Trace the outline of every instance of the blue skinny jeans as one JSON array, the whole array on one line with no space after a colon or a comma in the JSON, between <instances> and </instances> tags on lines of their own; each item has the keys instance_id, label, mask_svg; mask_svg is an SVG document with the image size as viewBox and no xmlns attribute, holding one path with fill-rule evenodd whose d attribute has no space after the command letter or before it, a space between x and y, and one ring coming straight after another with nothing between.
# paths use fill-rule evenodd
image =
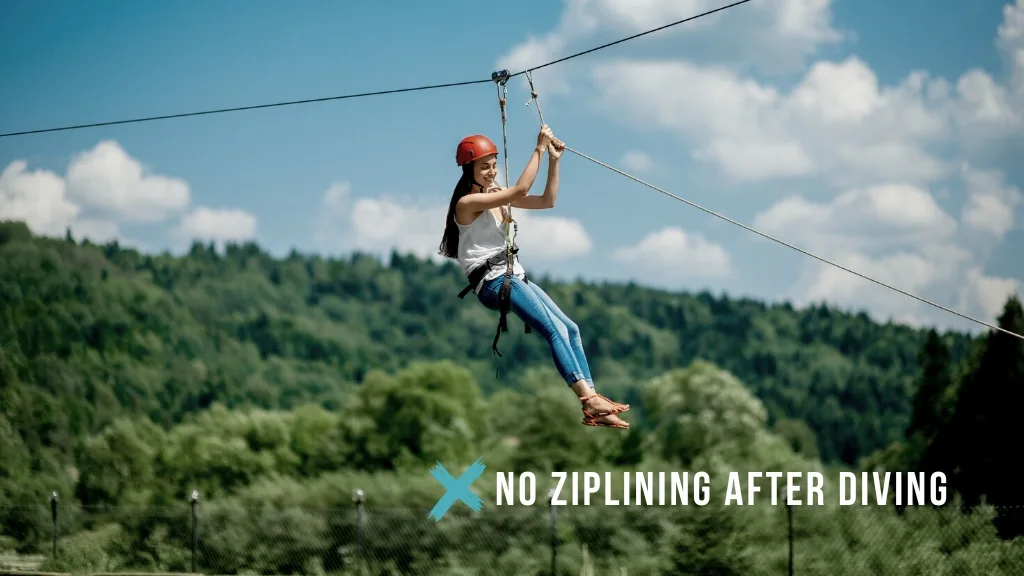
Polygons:
<instances>
[{"instance_id":1,"label":"blue skinny jeans","mask_svg":"<svg viewBox=\"0 0 1024 576\"><path fill-rule=\"evenodd\" d=\"M555 366L568 385L572 385L581 380L585 380L590 388L594 386L588 363L583 348L579 328L551 299L537 284L514 277L511 279L510 302L510 310L545 338L550 346ZM477 296L482 304L492 310L499 311L499 296L504 276L483 283Z\"/></svg>"}]
</instances>

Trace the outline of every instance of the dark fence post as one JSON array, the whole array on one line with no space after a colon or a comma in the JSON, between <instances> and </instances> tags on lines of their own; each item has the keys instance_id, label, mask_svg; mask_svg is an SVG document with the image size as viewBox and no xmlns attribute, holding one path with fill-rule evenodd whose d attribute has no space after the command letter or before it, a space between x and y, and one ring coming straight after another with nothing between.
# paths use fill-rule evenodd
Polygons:
<instances>
[{"instance_id":1,"label":"dark fence post","mask_svg":"<svg viewBox=\"0 0 1024 576\"><path fill-rule=\"evenodd\" d=\"M193 490L190 495L190 499L192 515L192 531L191 554L191 573L197 574L197 552L199 535L198 528L198 508L199 494L197 490Z\"/></svg>"},{"instance_id":2,"label":"dark fence post","mask_svg":"<svg viewBox=\"0 0 1024 576\"><path fill-rule=\"evenodd\" d=\"M787 503L788 529L788 545L789 549L788 568L788 575L793 576L794 571L793 552L793 531L792 510L792 506Z\"/></svg>"},{"instance_id":3,"label":"dark fence post","mask_svg":"<svg viewBox=\"0 0 1024 576\"><path fill-rule=\"evenodd\" d=\"M364 511L365 493L360 489L356 489L353 494L353 500L356 504L357 516L357 556L362 558L363 554L364 530Z\"/></svg>"},{"instance_id":4,"label":"dark fence post","mask_svg":"<svg viewBox=\"0 0 1024 576\"><path fill-rule=\"evenodd\" d=\"M59 496L57 492L53 491L50 496L51 519L52 529L52 558L56 560L57 552L57 540L58 534L57 521Z\"/></svg>"},{"instance_id":5,"label":"dark fence post","mask_svg":"<svg viewBox=\"0 0 1024 576\"><path fill-rule=\"evenodd\" d=\"M551 576L555 576L557 568L557 550L558 546L557 529L557 512L553 500L555 493L555 489L550 489L548 493L548 497L551 525Z\"/></svg>"}]
</instances>

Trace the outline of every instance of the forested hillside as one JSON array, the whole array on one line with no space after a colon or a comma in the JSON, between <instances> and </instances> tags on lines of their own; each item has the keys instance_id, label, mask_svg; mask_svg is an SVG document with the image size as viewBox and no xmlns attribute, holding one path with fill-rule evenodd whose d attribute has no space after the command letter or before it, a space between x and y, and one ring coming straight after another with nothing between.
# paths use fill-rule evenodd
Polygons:
<instances>
[{"instance_id":1,"label":"forested hillside","mask_svg":"<svg viewBox=\"0 0 1024 576\"><path fill-rule=\"evenodd\" d=\"M47 494L62 494L64 553L47 565L58 570L187 569L184 496L199 489L216 538L204 544L201 567L209 573L307 573L348 567L353 528L350 516L317 516L311 508L347 506L352 488L368 488L377 507L430 507L438 486L423 471L436 460L467 463L483 453L497 470L602 469L805 470L860 461L869 469L945 471L953 484L950 503L1020 505L1007 457L1024 374L1024 346L1011 336L937 335L820 307L803 310L708 295L675 294L634 286L542 283L580 325L600 390L632 404L630 433L580 427L578 406L552 369L546 344L514 319L501 341L500 378L490 352L496 316L474 302L455 297L465 282L455 268L395 255L387 265L369 257L329 260L296 254L276 260L252 245L229 246L224 254L197 244L186 257L147 255L120 248L33 237L22 223L0 223L0 550L38 551L48 536ZM801 521L802 560L815 574L915 568L922 573L1013 573L1024 564L1024 547L998 542L996 528L1007 538L1024 531L1024 516L988 511L962 518L942 513L901 519L883 507L856 511L829 507ZM723 573L774 574L784 567L776 511L733 512L714 505L704 511L571 510L572 541L590 544L601 567L629 566L631 575L713 570ZM456 565L534 573L546 538L535 516L514 516L479 525L457 514L435 533L408 519L375 517L379 531L406 535L368 544L393 570L454 572ZM1024 331L1024 310L1011 298L1000 321L1008 330ZM614 528L596 529L608 514L622 514ZM564 556L568 572L578 567L578 549ZM510 530L518 531L512 549L501 550ZM138 514L168 504L173 512ZM445 545L462 556L442 555Z\"/></svg>"},{"instance_id":2,"label":"forested hillside","mask_svg":"<svg viewBox=\"0 0 1024 576\"><path fill-rule=\"evenodd\" d=\"M21 223L7 223L0 230L3 267L0 273L0 375L17 383L8 417L34 453L42 445L68 451L75 438L103 427L121 414L140 414L165 427L216 402L232 407L290 408L309 401L334 409L370 369L393 371L415 361L445 359L469 369L485 393L521 386L526 368L550 365L550 353L541 337L525 334L517 318L499 342L504 358L492 359L491 344L497 317L474 301L455 297L465 282L455 267L394 255L386 266L365 255L337 261L296 254L276 260L252 245L229 246L224 255L197 243L187 257L151 256L111 245L100 247L32 237ZM770 425L781 419L803 420L814 431L822 460L851 462L900 438L909 418L923 332L821 307L802 310L703 294L676 294L630 285L552 284L539 280L579 324L599 389L636 405L635 416L642 418L645 407L635 385L645 379L702 358L738 376L767 407ZM946 337L954 362L963 357L970 339L959 334Z\"/></svg>"},{"instance_id":3,"label":"forested hillside","mask_svg":"<svg viewBox=\"0 0 1024 576\"><path fill-rule=\"evenodd\" d=\"M26 407L10 424L26 432L32 450L40 443L69 447L73 438L99 429L120 414L143 414L162 426L216 403L286 409L311 400L332 409L372 369L392 371L417 360L447 359L469 369L485 392L519 386L526 367L550 365L550 353L540 337L525 334L517 318L500 342L504 359L493 360L490 347L497 318L474 301L455 297L465 282L455 267L394 255L386 266L367 256L335 261L295 254L278 261L252 245L229 246L224 255L197 244L187 257L151 256L113 246L78 246L72 241L33 239L21 224L4 224L0 284L1 373L20 382L19 397ZM636 404L638 417L645 412L634 383L702 358L737 375L767 407L770 423L787 418L805 421L815 433L822 460L850 463L900 437L910 414L912 388L924 333L907 327L874 323L865 315L850 315L822 307L801 310L703 294L674 294L631 285L543 284L580 325L599 389ZM948 337L954 361L964 356L969 338L955 334Z\"/></svg>"}]
</instances>

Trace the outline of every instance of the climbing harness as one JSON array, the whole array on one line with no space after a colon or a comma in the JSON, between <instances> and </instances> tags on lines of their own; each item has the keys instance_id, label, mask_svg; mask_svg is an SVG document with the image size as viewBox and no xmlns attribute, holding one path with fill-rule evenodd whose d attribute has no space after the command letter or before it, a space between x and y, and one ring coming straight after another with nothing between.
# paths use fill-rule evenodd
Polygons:
<instances>
[{"instance_id":1,"label":"climbing harness","mask_svg":"<svg viewBox=\"0 0 1024 576\"><path fill-rule=\"evenodd\" d=\"M510 310L511 283L518 252L518 248L515 241L518 233L517 223L512 216L512 204L502 207L505 238L505 253L487 260L468 274L469 283L459 294L460 300L472 291L491 270L504 265L505 271L501 288L499 292L499 322L492 345L493 353L500 357L502 356L497 346L501 333L508 331L507 316ZM506 109L507 93L506 83L510 77L509 70L501 70L492 73L491 78L496 84L501 115L506 188L510 186L508 164L507 139L507 113ZM532 333L530 325L524 322L526 334ZM524 273L524 283L529 281Z\"/></svg>"},{"instance_id":2,"label":"climbing harness","mask_svg":"<svg viewBox=\"0 0 1024 576\"><path fill-rule=\"evenodd\" d=\"M517 248L497 255L489 259L469 272L468 277L468 283L458 296L461 300L470 292L474 290L488 273L496 268L505 267L505 272L501 288L499 292L499 324L492 345L493 352L498 356L502 356L497 347L501 332L508 332L507 317L510 307L511 277L512 279L513 260L518 250ZM524 322L525 333L530 334L532 330L529 324ZM529 283L528 275L524 273L523 282Z\"/></svg>"}]
</instances>

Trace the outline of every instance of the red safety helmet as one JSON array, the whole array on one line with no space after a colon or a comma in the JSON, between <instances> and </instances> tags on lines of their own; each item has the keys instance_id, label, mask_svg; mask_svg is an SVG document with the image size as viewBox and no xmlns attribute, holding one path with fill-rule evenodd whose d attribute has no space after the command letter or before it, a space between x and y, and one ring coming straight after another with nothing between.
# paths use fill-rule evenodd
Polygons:
<instances>
[{"instance_id":1,"label":"red safety helmet","mask_svg":"<svg viewBox=\"0 0 1024 576\"><path fill-rule=\"evenodd\" d=\"M481 135L473 135L465 138L459 143L456 153L456 161L458 166L462 166L468 163L486 156L498 154L498 150L492 141L485 136Z\"/></svg>"}]
</instances>

